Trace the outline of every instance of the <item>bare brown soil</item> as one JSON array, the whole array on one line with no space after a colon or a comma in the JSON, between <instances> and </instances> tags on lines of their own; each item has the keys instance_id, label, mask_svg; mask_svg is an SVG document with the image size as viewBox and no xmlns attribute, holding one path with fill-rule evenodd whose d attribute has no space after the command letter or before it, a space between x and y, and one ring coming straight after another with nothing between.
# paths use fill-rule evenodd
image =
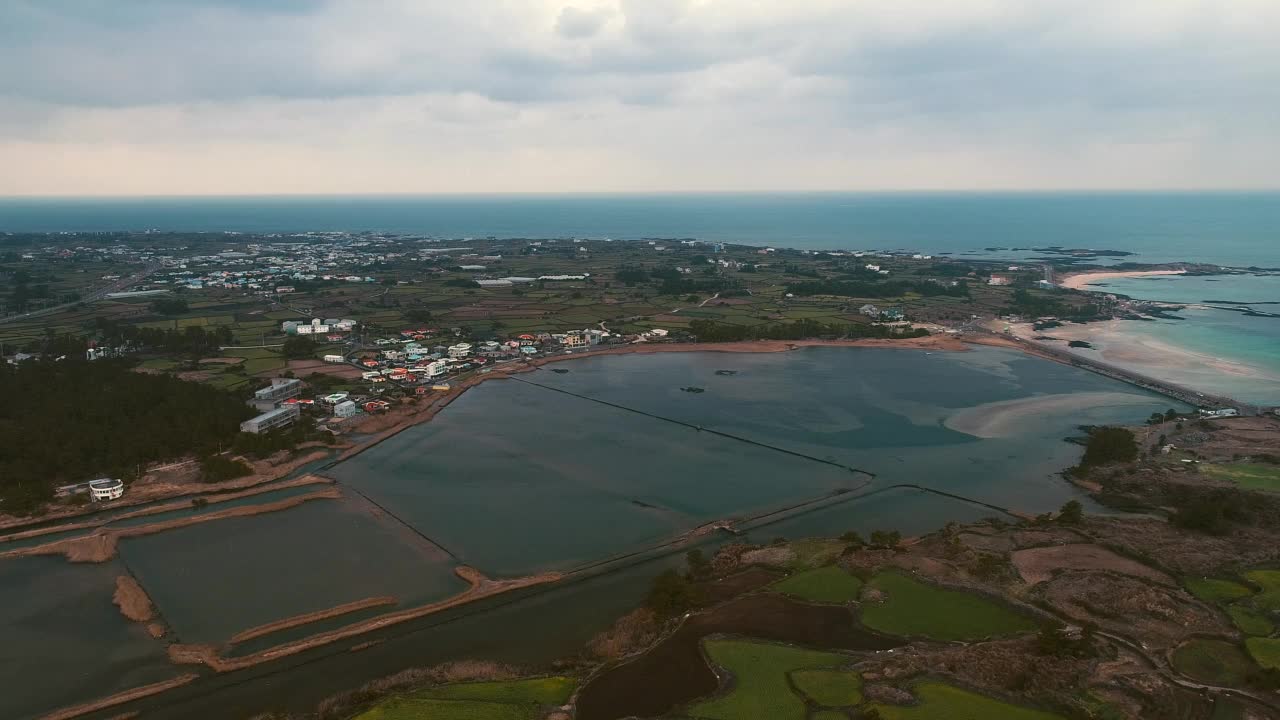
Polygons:
<instances>
[{"instance_id":1,"label":"bare brown soil","mask_svg":"<svg viewBox=\"0 0 1280 720\"><path fill-rule=\"evenodd\" d=\"M397 604L396 598L388 596L371 597L336 606L331 608L261 625L238 633L229 640L230 644L236 644L279 631L328 619L370 608Z\"/></svg>"},{"instance_id":2,"label":"bare brown soil","mask_svg":"<svg viewBox=\"0 0 1280 720\"><path fill-rule=\"evenodd\" d=\"M1128 554L1149 558L1161 567L1177 575L1218 574L1225 568L1240 568L1265 564L1280 560L1280 531L1268 528L1237 528L1223 537L1185 531L1163 520L1134 518L1090 518L1086 524L1091 533L1101 544L1122 550Z\"/></svg>"},{"instance_id":3,"label":"bare brown soil","mask_svg":"<svg viewBox=\"0 0 1280 720\"><path fill-rule=\"evenodd\" d=\"M733 634L823 648L858 650L880 650L899 646L902 642L870 633L855 626L852 613L844 607L811 605L773 594L759 594L742 597L708 611L692 615L671 635L643 655L605 670L589 681L578 695L576 717L580 720L616 720L620 718L661 716L678 706L715 691L719 682L717 675L707 664L701 650L701 638L716 633Z\"/></svg>"},{"instance_id":4,"label":"bare brown soil","mask_svg":"<svg viewBox=\"0 0 1280 720\"><path fill-rule=\"evenodd\" d=\"M1216 614L1182 590L1156 585L1141 579L1094 570L1062 572L1036 588L1035 594L1059 613L1081 623L1090 622L1105 630L1131 637L1139 637L1149 647L1170 648L1194 634L1230 634Z\"/></svg>"},{"instance_id":5,"label":"bare brown soil","mask_svg":"<svg viewBox=\"0 0 1280 720\"><path fill-rule=\"evenodd\" d=\"M164 692L187 684L198 678L198 674L191 673L181 675L172 679L132 689L91 702L65 708L43 716L39 720L67 720L114 707L146 697Z\"/></svg>"},{"instance_id":6,"label":"bare brown soil","mask_svg":"<svg viewBox=\"0 0 1280 720\"><path fill-rule=\"evenodd\" d=\"M1049 580L1059 570L1104 570L1132 576L1171 586L1177 585L1168 575L1138 562L1118 555L1095 544L1081 543L1019 550L1012 553L1011 561L1025 582L1032 585Z\"/></svg>"},{"instance_id":7,"label":"bare brown soil","mask_svg":"<svg viewBox=\"0 0 1280 720\"><path fill-rule=\"evenodd\" d=\"M492 580L473 568L462 566L455 569L456 573L472 587L448 599L387 614L283 644L249 655L223 658L213 646L173 644L168 649L171 661L178 664L203 664L218 672L227 672L250 667L358 636L492 596L518 589L557 581L565 576L560 573L550 573L503 580Z\"/></svg>"},{"instance_id":8,"label":"bare brown soil","mask_svg":"<svg viewBox=\"0 0 1280 720\"><path fill-rule=\"evenodd\" d=\"M340 498L342 493L336 488L331 488L260 505L241 506L202 514L144 525L102 529L89 535L61 540L41 545L13 550L0 554L0 558L34 555L64 554L70 562L105 562L115 556L119 539L153 534L181 527L235 517L241 517L285 510L312 500Z\"/></svg>"},{"instance_id":9,"label":"bare brown soil","mask_svg":"<svg viewBox=\"0 0 1280 720\"><path fill-rule=\"evenodd\" d=\"M361 371L353 366L343 363L328 363L318 360L290 360L287 364L287 369L294 372L296 376L303 378L311 374L319 374L348 379L360 377Z\"/></svg>"},{"instance_id":10,"label":"bare brown soil","mask_svg":"<svg viewBox=\"0 0 1280 720\"><path fill-rule=\"evenodd\" d=\"M124 499L110 502L107 508L116 508L147 504L161 500L206 493L215 490L232 490L249 488L278 480L304 465L324 457L327 453L317 451L294 458L276 461L266 460L249 463L254 470L250 475L212 485L200 482L198 464L193 461L173 463L148 472L138 480L128 485ZM64 505L52 507L45 515L37 517L17 517L0 514L0 530L95 513L102 508L91 505L80 506ZM66 529L78 529L78 526L64 526L55 530L47 530L43 532L54 532ZM7 539L16 539L13 534Z\"/></svg>"},{"instance_id":11,"label":"bare brown soil","mask_svg":"<svg viewBox=\"0 0 1280 720\"><path fill-rule=\"evenodd\" d=\"M76 523L57 525L0 536L0 543L66 531L100 527L111 522L173 511L190 507L190 501L168 502L107 518ZM267 486L259 486L236 492L202 497L209 504L215 504L283 489L314 484L333 484L332 480L311 474Z\"/></svg>"},{"instance_id":12,"label":"bare brown soil","mask_svg":"<svg viewBox=\"0 0 1280 720\"><path fill-rule=\"evenodd\" d=\"M131 575L119 575L116 581L116 589L113 596L114 603L118 606L125 617L133 621L146 623L153 619L155 615L154 607L148 595L138 582Z\"/></svg>"}]
</instances>

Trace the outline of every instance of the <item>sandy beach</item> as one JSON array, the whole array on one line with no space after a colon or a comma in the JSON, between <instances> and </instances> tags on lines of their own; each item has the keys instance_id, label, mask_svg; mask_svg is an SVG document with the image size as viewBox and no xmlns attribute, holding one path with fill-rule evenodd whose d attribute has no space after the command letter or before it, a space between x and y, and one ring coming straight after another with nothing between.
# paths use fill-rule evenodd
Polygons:
<instances>
[{"instance_id":1,"label":"sandy beach","mask_svg":"<svg viewBox=\"0 0 1280 720\"><path fill-rule=\"evenodd\" d=\"M1081 290L1088 290L1089 284L1111 279L1132 278L1155 276L1181 275L1186 273L1186 269L1168 269L1166 270L1132 271L1106 271L1086 272L1067 275L1059 281L1059 285L1068 289Z\"/></svg>"}]
</instances>

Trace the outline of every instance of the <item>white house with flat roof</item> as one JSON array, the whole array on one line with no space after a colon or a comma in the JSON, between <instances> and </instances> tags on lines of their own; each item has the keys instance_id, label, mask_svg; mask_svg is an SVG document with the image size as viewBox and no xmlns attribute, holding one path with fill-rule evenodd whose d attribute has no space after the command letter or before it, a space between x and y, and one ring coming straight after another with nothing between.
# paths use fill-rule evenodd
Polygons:
<instances>
[{"instance_id":1,"label":"white house with flat roof","mask_svg":"<svg viewBox=\"0 0 1280 720\"><path fill-rule=\"evenodd\" d=\"M89 488L91 496L94 501L106 501L118 499L124 494L124 485L121 479L117 479L104 478L89 482Z\"/></svg>"}]
</instances>

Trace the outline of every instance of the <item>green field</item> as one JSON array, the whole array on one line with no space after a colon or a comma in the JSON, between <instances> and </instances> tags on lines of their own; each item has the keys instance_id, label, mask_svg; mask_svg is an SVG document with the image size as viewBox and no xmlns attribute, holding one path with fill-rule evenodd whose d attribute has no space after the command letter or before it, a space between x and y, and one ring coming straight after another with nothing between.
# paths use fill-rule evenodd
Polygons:
<instances>
[{"instance_id":1,"label":"green field","mask_svg":"<svg viewBox=\"0 0 1280 720\"><path fill-rule=\"evenodd\" d=\"M689 716L714 720L745 720L751 718L768 718L772 720L805 720L806 704L790 690L786 674L800 669L840 665L848 661L846 656L764 643L734 640L709 640L704 644L711 661L733 674L732 690L726 695L696 704L689 712Z\"/></svg>"},{"instance_id":2,"label":"green field","mask_svg":"<svg viewBox=\"0 0 1280 720\"><path fill-rule=\"evenodd\" d=\"M975 594L934 587L897 572L882 572L869 582L872 587L883 592L886 597L884 602L864 603L861 614L863 624L875 630L906 637L923 637L947 641L972 641L991 637L1015 635L1034 631L1038 627L1032 619Z\"/></svg>"},{"instance_id":3,"label":"green field","mask_svg":"<svg viewBox=\"0 0 1280 720\"><path fill-rule=\"evenodd\" d=\"M387 700L357 716L354 720L536 720L542 717L545 708L563 705L572 694L575 684L571 678L554 676L510 681L459 683L431 688L408 695Z\"/></svg>"},{"instance_id":4,"label":"green field","mask_svg":"<svg viewBox=\"0 0 1280 720\"><path fill-rule=\"evenodd\" d=\"M1280 570L1254 570L1244 574L1245 578L1262 588L1262 591L1251 599L1251 604L1260 609L1275 611L1280 611Z\"/></svg>"},{"instance_id":5,"label":"green field","mask_svg":"<svg viewBox=\"0 0 1280 720\"><path fill-rule=\"evenodd\" d=\"M862 702L862 679L857 673L850 671L828 670L801 670L790 673L792 684L802 693L819 705L830 707L841 707L857 705Z\"/></svg>"},{"instance_id":6,"label":"green field","mask_svg":"<svg viewBox=\"0 0 1280 720\"><path fill-rule=\"evenodd\" d=\"M1201 464L1198 469L1203 473L1218 479L1230 481L1242 488L1280 492L1280 466L1260 463L1241 463L1224 465Z\"/></svg>"},{"instance_id":7,"label":"green field","mask_svg":"<svg viewBox=\"0 0 1280 720\"><path fill-rule=\"evenodd\" d=\"M521 706L493 702L399 698L381 704L357 716L352 720L535 720L540 716Z\"/></svg>"},{"instance_id":8,"label":"green field","mask_svg":"<svg viewBox=\"0 0 1280 720\"><path fill-rule=\"evenodd\" d=\"M834 710L819 710L809 716L809 720L848 720L849 716L842 712Z\"/></svg>"},{"instance_id":9,"label":"green field","mask_svg":"<svg viewBox=\"0 0 1280 720\"><path fill-rule=\"evenodd\" d=\"M1263 637L1271 635L1275 629L1274 624L1264 615L1248 607L1241 605L1231 605L1226 610L1236 627L1247 635Z\"/></svg>"},{"instance_id":10,"label":"green field","mask_svg":"<svg viewBox=\"0 0 1280 720\"><path fill-rule=\"evenodd\" d=\"M1173 666L1179 672L1195 680L1206 683L1236 686L1241 684L1254 668L1253 662L1234 644L1222 640L1193 639L1178 647L1172 655Z\"/></svg>"},{"instance_id":11,"label":"green field","mask_svg":"<svg viewBox=\"0 0 1280 720\"><path fill-rule=\"evenodd\" d=\"M990 698L939 682L921 681L911 688L920 701L919 705L907 707L878 704L874 706L884 720L1063 720L1059 715L1014 705Z\"/></svg>"},{"instance_id":12,"label":"green field","mask_svg":"<svg viewBox=\"0 0 1280 720\"><path fill-rule=\"evenodd\" d=\"M1217 604L1230 602L1251 595L1251 590L1242 584L1228 580L1209 578L1193 578L1189 577L1182 580L1185 587L1196 597L1206 602Z\"/></svg>"},{"instance_id":13,"label":"green field","mask_svg":"<svg viewBox=\"0 0 1280 720\"><path fill-rule=\"evenodd\" d=\"M844 603L857 599L863 585L862 581L837 566L832 565L794 574L774 584L773 589L779 592L806 600L824 603Z\"/></svg>"},{"instance_id":14,"label":"green field","mask_svg":"<svg viewBox=\"0 0 1280 720\"><path fill-rule=\"evenodd\" d=\"M457 683L430 689L416 694L415 697L422 698L461 700L481 700L508 703L558 706L564 704L572 694L576 683L572 678L559 676L510 681Z\"/></svg>"},{"instance_id":15,"label":"green field","mask_svg":"<svg viewBox=\"0 0 1280 720\"><path fill-rule=\"evenodd\" d=\"M1280 639L1256 638L1248 638L1245 643L1249 653L1259 666L1269 669L1280 669Z\"/></svg>"},{"instance_id":16,"label":"green field","mask_svg":"<svg viewBox=\"0 0 1280 720\"><path fill-rule=\"evenodd\" d=\"M794 559L787 565L793 570L800 570L820 567L829 564L839 557L846 544L838 540L828 539L801 539L789 543L788 547L794 554Z\"/></svg>"}]
</instances>

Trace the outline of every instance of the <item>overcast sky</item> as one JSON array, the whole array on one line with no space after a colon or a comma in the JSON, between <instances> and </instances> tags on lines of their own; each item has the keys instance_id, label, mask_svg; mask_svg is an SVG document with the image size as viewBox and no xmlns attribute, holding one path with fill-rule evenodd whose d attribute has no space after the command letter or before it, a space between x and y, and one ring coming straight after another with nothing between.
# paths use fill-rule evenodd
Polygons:
<instances>
[{"instance_id":1,"label":"overcast sky","mask_svg":"<svg viewBox=\"0 0 1280 720\"><path fill-rule=\"evenodd\" d=\"M0 195L527 192L1280 187L1280 0L338 0L3 0L0 4Z\"/></svg>"}]
</instances>

